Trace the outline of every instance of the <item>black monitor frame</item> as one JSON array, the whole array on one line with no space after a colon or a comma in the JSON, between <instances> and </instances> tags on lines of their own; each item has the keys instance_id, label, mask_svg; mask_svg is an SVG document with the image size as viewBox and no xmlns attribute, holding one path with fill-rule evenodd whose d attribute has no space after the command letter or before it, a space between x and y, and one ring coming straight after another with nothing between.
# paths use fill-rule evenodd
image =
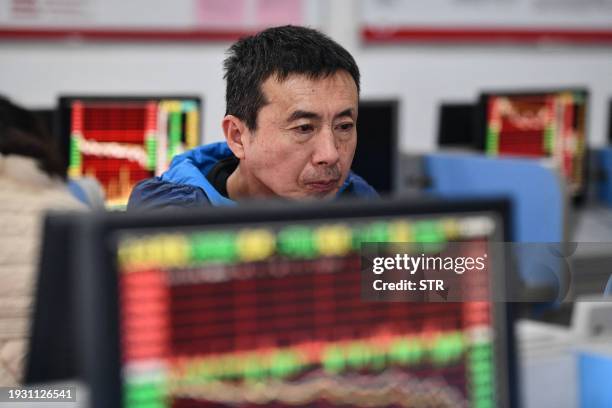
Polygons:
<instances>
[{"instance_id":1,"label":"black monitor frame","mask_svg":"<svg viewBox=\"0 0 612 408\"><path fill-rule=\"evenodd\" d=\"M422 216L433 216L445 214L492 213L500 217L505 241L510 239L510 206L508 200L477 200L440 201L436 200L411 201L401 200L379 200L370 202L346 200L320 204L255 203L251 206L235 208L215 208L199 211L132 213L101 213L93 215L75 215L71 217L74 230L72 267L74 282L73 290L75 306L73 316L67 311L56 313L55 318L73 318L76 325L74 342L83 346L78 349L78 364L83 369L75 372L89 384L92 407L120 406L121 396L121 377L119 315L117 274L108 271L118 271L113 253L118 233L129 231L153 232L157 229L177 227L191 228L201 226L221 226L271 222L342 219L351 219L365 217ZM503 406L516 407L518 403L516 360L513 325L514 311L511 303L495 302L495 318L496 332L505 334L496 340L506 352L496 354L500 391L500 396L505 402ZM40 331L34 339L31 350L35 351L36 340L45 341ZM39 314L45 305L38 304L36 323L40 324ZM505 276L496 276L493 281L504 280Z\"/></svg>"},{"instance_id":2,"label":"black monitor frame","mask_svg":"<svg viewBox=\"0 0 612 408\"><path fill-rule=\"evenodd\" d=\"M586 198L589 182L589 168L588 164L589 156L589 117L590 113L589 104L589 99L590 93L587 87L583 86L566 86L560 87L526 89L486 90L480 94L476 110L476 116L475 127L477 136L474 142L474 147L479 151L485 152L486 148L487 122L487 107L489 98L493 96L506 96L511 97L530 96L534 96L567 92L583 93L586 102L584 124L584 155L582 165L583 177L583 181L582 185L572 198L575 204L582 204Z\"/></svg>"},{"instance_id":3,"label":"black monitor frame","mask_svg":"<svg viewBox=\"0 0 612 408\"><path fill-rule=\"evenodd\" d=\"M44 238L40 245L36 296L32 316L28 357L26 363L24 383L31 384L63 381L81 376L79 354L77 349L79 345L77 329L73 312L75 308L75 276L73 264L75 239L80 215L76 214L51 212L45 218L42 229Z\"/></svg>"}]
</instances>

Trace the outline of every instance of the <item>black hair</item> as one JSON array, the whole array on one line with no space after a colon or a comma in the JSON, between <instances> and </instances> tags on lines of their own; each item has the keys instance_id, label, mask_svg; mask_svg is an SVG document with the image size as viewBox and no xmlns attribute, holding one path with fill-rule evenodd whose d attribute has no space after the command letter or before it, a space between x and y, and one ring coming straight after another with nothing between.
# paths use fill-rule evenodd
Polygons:
<instances>
[{"instance_id":1,"label":"black hair","mask_svg":"<svg viewBox=\"0 0 612 408\"><path fill-rule=\"evenodd\" d=\"M348 71L360 91L360 74L357 64L349 52L329 37L314 29L289 25L270 28L251 36L240 39L229 48L227 57L224 62L226 85L226 114L234 115L244 121L249 129L253 130L257 129L257 116L259 111L267 102L261 88L264 81L274 74L281 82L292 74L303 74L314 79L332 75L341 70Z\"/></svg>"},{"instance_id":2,"label":"black hair","mask_svg":"<svg viewBox=\"0 0 612 408\"><path fill-rule=\"evenodd\" d=\"M45 127L39 117L27 110L18 106L3 96L0 96L0 153L4 155L17 155L32 158L36 160L40 169L49 175L65 179L66 175L65 168L55 141Z\"/></svg>"}]
</instances>

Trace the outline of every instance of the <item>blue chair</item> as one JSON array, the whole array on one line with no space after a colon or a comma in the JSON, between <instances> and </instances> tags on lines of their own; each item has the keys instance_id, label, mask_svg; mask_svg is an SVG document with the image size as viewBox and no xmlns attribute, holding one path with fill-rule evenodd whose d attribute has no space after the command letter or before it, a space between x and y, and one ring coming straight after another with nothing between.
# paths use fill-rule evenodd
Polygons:
<instances>
[{"instance_id":1,"label":"blue chair","mask_svg":"<svg viewBox=\"0 0 612 408\"><path fill-rule=\"evenodd\" d=\"M511 236L514 242L523 243L554 243L563 242L565 229L564 214L567 199L561 178L555 171L538 160L533 159L489 157L475 154L435 153L426 156L424 160L425 170L431 181L430 193L445 198L509 197L512 207L512 217ZM559 277L550 271L559 268L542 268L542 246L532 247L524 245L517 257L519 271L524 284L529 287L556 286L561 284ZM560 261L560 258L545 260L545 264L550 265Z\"/></svg>"}]
</instances>

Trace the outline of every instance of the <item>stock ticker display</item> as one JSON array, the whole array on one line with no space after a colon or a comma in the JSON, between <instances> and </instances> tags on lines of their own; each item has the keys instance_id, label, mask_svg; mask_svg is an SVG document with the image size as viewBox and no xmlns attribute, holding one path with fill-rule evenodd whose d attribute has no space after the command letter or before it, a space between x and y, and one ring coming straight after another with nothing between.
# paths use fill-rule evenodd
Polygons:
<instances>
[{"instance_id":1,"label":"stock ticker display","mask_svg":"<svg viewBox=\"0 0 612 408\"><path fill-rule=\"evenodd\" d=\"M117 235L122 363L123 407L313 407L496 407L494 316L492 302L434 303L366 302L361 299L360 252L361 242L473 242L481 246L490 239L495 227L492 218L479 214L466 214L455 217L325 220L291 224L274 224L145 231L122 231ZM491 291L488 274L475 275L469 287L477 291Z\"/></svg>"},{"instance_id":2,"label":"stock ticker display","mask_svg":"<svg viewBox=\"0 0 612 408\"><path fill-rule=\"evenodd\" d=\"M107 98L97 99L70 100L70 145L68 175L74 178L85 176L93 177L101 183L106 196L106 204L110 207L124 207L127 203L132 187L139 181L163 173L174 156L199 144L200 109L198 101L187 99L171 99L127 100Z\"/></svg>"},{"instance_id":3,"label":"stock ticker display","mask_svg":"<svg viewBox=\"0 0 612 408\"><path fill-rule=\"evenodd\" d=\"M488 154L495 155L513 155L552 158L560 170L571 192L576 193L584 183L584 165L586 144L585 137L585 128L586 92L563 91L538 94L511 95L491 94L486 98L486 138L485 147Z\"/></svg>"}]
</instances>

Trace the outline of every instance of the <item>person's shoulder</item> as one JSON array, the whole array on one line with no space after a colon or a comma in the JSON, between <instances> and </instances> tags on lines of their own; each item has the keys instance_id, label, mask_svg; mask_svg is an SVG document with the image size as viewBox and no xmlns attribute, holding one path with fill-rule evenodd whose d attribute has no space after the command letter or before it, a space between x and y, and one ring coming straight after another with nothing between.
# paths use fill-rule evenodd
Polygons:
<instances>
[{"instance_id":1,"label":"person's shoulder","mask_svg":"<svg viewBox=\"0 0 612 408\"><path fill-rule=\"evenodd\" d=\"M210 201L205 193L201 188L187 184L182 184L163 180L159 177L153 177L142 181L135 185L130 195L127 210L153 210L176 207L185 208L191 208L210 205Z\"/></svg>"},{"instance_id":2,"label":"person's shoulder","mask_svg":"<svg viewBox=\"0 0 612 408\"><path fill-rule=\"evenodd\" d=\"M363 178L351 171L347 179L348 185L346 191L350 194L357 197L364 198L378 198L379 196L378 192L365 180Z\"/></svg>"}]
</instances>

